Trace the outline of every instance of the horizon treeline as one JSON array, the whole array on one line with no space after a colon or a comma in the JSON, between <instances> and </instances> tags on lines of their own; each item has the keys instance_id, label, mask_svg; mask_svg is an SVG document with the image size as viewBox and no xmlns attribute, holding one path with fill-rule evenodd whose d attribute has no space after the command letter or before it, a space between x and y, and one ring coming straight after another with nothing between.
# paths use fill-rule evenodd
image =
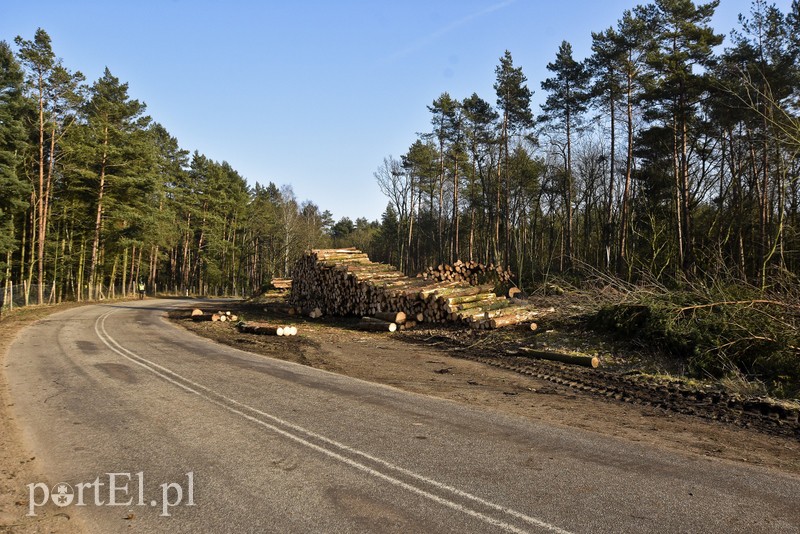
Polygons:
<instances>
[{"instance_id":1,"label":"horizon treeline","mask_svg":"<svg viewBox=\"0 0 800 534\"><path fill-rule=\"evenodd\" d=\"M197 152L184 151L164 127L147 115L145 105L129 95L128 88L106 68L101 78L88 85L80 72L68 70L54 52L47 31L38 28L32 40L16 37L16 54L8 43L0 40L0 272L5 303L11 295L12 284L21 287L25 302L37 303L104 298L132 293L138 280L145 281L152 292L249 295L267 285L273 276L286 275L292 262L304 249L327 244L330 214L310 202L298 203L290 186L248 186L246 180L226 162L214 161Z\"/></svg>"},{"instance_id":2,"label":"horizon treeline","mask_svg":"<svg viewBox=\"0 0 800 534\"><path fill-rule=\"evenodd\" d=\"M794 0L787 14L763 0L754 0L723 44L723 37L709 25L718 1L698 5L688 0L659 0L624 11L615 26L593 32L590 57L575 59L570 43L564 40L546 67L551 75L538 86L545 98L539 110L531 108L532 87L507 50L495 70L494 104L475 93L458 98L445 91L428 106L432 124L399 158L386 157L374 175L389 200L372 252L413 274L428 266L460 259L507 265L519 276L518 284L529 286L555 273L609 275L629 281L651 280L669 284L691 279L742 281L763 288L778 281L795 281L800 269L800 223L798 219L800 152L800 4Z\"/></svg>"}]
</instances>

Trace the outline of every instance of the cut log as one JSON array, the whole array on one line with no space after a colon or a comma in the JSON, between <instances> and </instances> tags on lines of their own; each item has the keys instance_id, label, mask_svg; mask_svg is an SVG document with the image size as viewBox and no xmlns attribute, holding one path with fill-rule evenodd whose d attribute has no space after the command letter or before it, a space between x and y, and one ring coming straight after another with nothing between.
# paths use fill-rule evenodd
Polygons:
<instances>
[{"instance_id":1,"label":"cut log","mask_svg":"<svg viewBox=\"0 0 800 534\"><path fill-rule=\"evenodd\" d=\"M371 317L362 317L361 321L357 325L358 330L371 331L395 332L397 329L397 323L383 321L379 319L375 319Z\"/></svg>"},{"instance_id":2,"label":"cut log","mask_svg":"<svg viewBox=\"0 0 800 534\"><path fill-rule=\"evenodd\" d=\"M553 352L534 349L527 347L522 347L521 350L527 356L570 364L596 368L599 366L599 359L595 356L579 354Z\"/></svg>"},{"instance_id":3,"label":"cut log","mask_svg":"<svg viewBox=\"0 0 800 534\"><path fill-rule=\"evenodd\" d=\"M480 293L472 295L468 295L455 297L449 297L445 299L446 304L450 306L458 306L466 304L472 304L486 300L496 298L496 294L493 292L489 292L485 293Z\"/></svg>"},{"instance_id":4,"label":"cut log","mask_svg":"<svg viewBox=\"0 0 800 534\"><path fill-rule=\"evenodd\" d=\"M286 327L259 323L250 324L246 323L243 323L238 326L240 332L258 335L268 335L283 336L287 335L286 331Z\"/></svg>"},{"instance_id":5,"label":"cut log","mask_svg":"<svg viewBox=\"0 0 800 534\"><path fill-rule=\"evenodd\" d=\"M375 312L372 316L385 322L395 323L398 325L405 323L407 319L406 314L401 311L399 312Z\"/></svg>"},{"instance_id":6,"label":"cut log","mask_svg":"<svg viewBox=\"0 0 800 534\"><path fill-rule=\"evenodd\" d=\"M486 309L487 306L498 301L494 294L488 294L493 295L482 300L471 302L466 302L461 304L455 305L449 305L445 308L451 313L456 313L464 311L471 310L478 308Z\"/></svg>"},{"instance_id":7,"label":"cut log","mask_svg":"<svg viewBox=\"0 0 800 534\"><path fill-rule=\"evenodd\" d=\"M530 319L524 316L514 315L504 315L502 316L496 317L489 320L490 328L494 329L499 328L506 326L510 326L519 324L526 321Z\"/></svg>"}]
</instances>

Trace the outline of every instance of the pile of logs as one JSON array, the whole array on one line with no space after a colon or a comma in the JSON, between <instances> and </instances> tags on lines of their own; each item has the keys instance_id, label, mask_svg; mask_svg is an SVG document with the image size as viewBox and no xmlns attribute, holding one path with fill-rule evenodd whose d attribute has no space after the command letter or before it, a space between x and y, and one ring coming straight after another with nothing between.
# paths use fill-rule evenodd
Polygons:
<instances>
[{"instance_id":1,"label":"pile of logs","mask_svg":"<svg viewBox=\"0 0 800 534\"><path fill-rule=\"evenodd\" d=\"M512 273L501 266L492 264L487 265L473 261L464 262L458 260L453 264L441 264L436 267L429 267L417 276L421 278L444 282L466 282L472 285L476 285L489 283L498 284L504 284L510 282L512 278Z\"/></svg>"},{"instance_id":2,"label":"pile of logs","mask_svg":"<svg viewBox=\"0 0 800 534\"><path fill-rule=\"evenodd\" d=\"M272 278L271 283L272 288L279 291L287 291L291 289L292 285L292 278Z\"/></svg>"},{"instance_id":3,"label":"pile of logs","mask_svg":"<svg viewBox=\"0 0 800 534\"><path fill-rule=\"evenodd\" d=\"M370 261L366 254L354 248L314 250L299 259L292 274L293 281L290 305L305 315L313 317L328 315L372 317L384 323L394 324L396 329L412 328L418 322L433 322L458 321L467 323L474 328L494 328L529 321L536 315L519 301L497 295L493 292L495 285L488 283L473 285L466 280L443 281L423 277L409 278L392 266ZM363 319L364 327L390 331L390 326ZM403 321L382 319L381 313L403 313ZM478 271L472 270L469 278ZM503 279L507 280L506 274L502 274Z\"/></svg>"},{"instance_id":4,"label":"pile of logs","mask_svg":"<svg viewBox=\"0 0 800 534\"><path fill-rule=\"evenodd\" d=\"M274 325L263 323L241 323L237 326L240 332L258 335L292 336L297 335L297 328L289 325Z\"/></svg>"},{"instance_id":5,"label":"pile of logs","mask_svg":"<svg viewBox=\"0 0 800 534\"><path fill-rule=\"evenodd\" d=\"M191 314L192 320L197 321L227 322L236 322L239 320L238 316L229 311L220 311L210 314L206 314L200 309L194 309Z\"/></svg>"}]
</instances>

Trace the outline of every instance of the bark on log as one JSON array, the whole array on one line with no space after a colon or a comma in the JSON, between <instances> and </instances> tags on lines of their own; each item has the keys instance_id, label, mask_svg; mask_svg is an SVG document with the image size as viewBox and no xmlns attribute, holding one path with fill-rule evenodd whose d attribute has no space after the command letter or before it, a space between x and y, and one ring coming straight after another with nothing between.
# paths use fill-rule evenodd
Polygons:
<instances>
[{"instance_id":1,"label":"bark on log","mask_svg":"<svg viewBox=\"0 0 800 534\"><path fill-rule=\"evenodd\" d=\"M392 322L388 322L370 317L362 317L361 321L356 325L360 330L371 331L382 331L395 332L397 329L397 324Z\"/></svg>"},{"instance_id":2,"label":"bark on log","mask_svg":"<svg viewBox=\"0 0 800 534\"><path fill-rule=\"evenodd\" d=\"M484 293L480 293L473 295L469 295L445 298L446 303L451 306L458 306L468 304L472 305L473 308L476 303L490 299L494 299L498 296L493 292L488 292Z\"/></svg>"},{"instance_id":3,"label":"bark on log","mask_svg":"<svg viewBox=\"0 0 800 534\"><path fill-rule=\"evenodd\" d=\"M489 320L490 328L494 329L506 326L510 326L519 324L528 320L530 320L528 316L512 315L504 315L490 319Z\"/></svg>"},{"instance_id":4,"label":"bark on log","mask_svg":"<svg viewBox=\"0 0 800 534\"><path fill-rule=\"evenodd\" d=\"M590 355L563 353L546 351L533 349L526 347L522 347L521 351L527 355L532 357L565 363L595 368L599 367L599 358Z\"/></svg>"},{"instance_id":5,"label":"bark on log","mask_svg":"<svg viewBox=\"0 0 800 534\"><path fill-rule=\"evenodd\" d=\"M377 312L372 315L375 318L387 322L394 323L398 325L405 323L407 319L406 314L401 311L399 312Z\"/></svg>"},{"instance_id":6,"label":"bark on log","mask_svg":"<svg viewBox=\"0 0 800 534\"><path fill-rule=\"evenodd\" d=\"M284 326L256 323L250 324L246 323L242 323L238 325L239 332L260 335L291 336L296 335L297 329L291 326Z\"/></svg>"}]
</instances>

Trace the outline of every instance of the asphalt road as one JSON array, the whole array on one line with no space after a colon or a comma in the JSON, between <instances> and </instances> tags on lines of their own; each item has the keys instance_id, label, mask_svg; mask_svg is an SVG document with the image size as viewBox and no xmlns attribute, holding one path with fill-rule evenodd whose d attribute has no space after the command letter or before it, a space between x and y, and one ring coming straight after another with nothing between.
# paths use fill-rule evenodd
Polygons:
<instances>
[{"instance_id":1,"label":"asphalt road","mask_svg":"<svg viewBox=\"0 0 800 534\"><path fill-rule=\"evenodd\" d=\"M45 470L46 481L19 481L31 494L30 512L35 514L62 499L64 512L77 515L92 532L571 532L800 532L800 478L762 469L671 452L564 427L555 427L410 393L236 350L194 336L164 320L165 309L188 302L148 300L141 302L88 306L60 312L22 331L10 349L7 372L15 410L28 444Z\"/></svg>"}]
</instances>

